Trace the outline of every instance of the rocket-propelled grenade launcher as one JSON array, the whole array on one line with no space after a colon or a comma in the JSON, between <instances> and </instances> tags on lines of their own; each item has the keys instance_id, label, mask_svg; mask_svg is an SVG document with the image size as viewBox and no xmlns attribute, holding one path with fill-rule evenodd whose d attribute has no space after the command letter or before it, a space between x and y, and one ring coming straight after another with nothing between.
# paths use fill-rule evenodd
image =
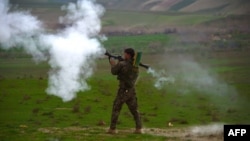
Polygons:
<instances>
[{"instance_id":1,"label":"rocket-propelled grenade launcher","mask_svg":"<svg viewBox=\"0 0 250 141\"><path fill-rule=\"evenodd\" d=\"M140 62L142 54L142 52L137 52L134 57L134 60L133 65L137 67L140 66L146 69L149 69L149 66L144 64ZM110 58L108 59L112 58L116 59L120 61L121 61L125 60L121 57L123 56L117 56L113 55L108 52L107 52L104 54Z\"/></svg>"}]
</instances>

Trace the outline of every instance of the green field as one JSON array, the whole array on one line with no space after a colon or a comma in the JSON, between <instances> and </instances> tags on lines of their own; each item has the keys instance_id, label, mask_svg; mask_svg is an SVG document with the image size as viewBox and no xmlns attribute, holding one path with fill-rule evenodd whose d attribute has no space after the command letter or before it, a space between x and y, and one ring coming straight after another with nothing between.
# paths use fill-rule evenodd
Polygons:
<instances>
[{"instance_id":1,"label":"green field","mask_svg":"<svg viewBox=\"0 0 250 141\"><path fill-rule=\"evenodd\" d=\"M36 141L59 140L124 140L125 138L131 140L161 140L174 139L179 140L176 137L154 136L152 134L136 135L131 134L134 125L132 117L126 106L124 106L119 119L118 129L120 133L114 137L104 133L108 128L113 99L114 99L117 87L117 81L115 77L110 74L109 65L106 59L98 60L94 75L88 80L91 90L84 92L79 92L77 98L64 104L60 98L48 95L45 93L48 83L47 73L49 69L47 63L41 63L36 65L29 56L22 56L22 51L11 51L9 52L1 51L0 70L0 109L1 113L0 120L0 137L2 141L16 140L21 141L32 140ZM194 125L203 125L216 122L223 123L242 124L246 124L250 122L249 102L250 98L249 79L250 74L248 60L248 53L239 51L231 51L226 53L216 52L212 53L213 58L200 57L196 54L188 54L196 56L200 63L205 63L211 66L211 70L216 73L231 86L237 90L237 95L226 94L224 95L208 94L191 89L187 94L183 94L178 91L183 87L179 82L170 85L166 85L163 89L159 90L153 86L154 80L144 69L141 69L141 74L137 86L137 92L140 111L144 127L148 129L152 128L156 128L169 130L174 129L180 129ZM143 56L143 62L151 63L151 66L158 67L164 62L159 60L165 57L164 55L152 55L148 54ZM187 53L172 53L170 57L181 55L187 55ZM173 123L174 127L168 127L169 122ZM15 57L19 53L20 57ZM130 38L139 38L131 36Z\"/></svg>"},{"instance_id":2,"label":"green field","mask_svg":"<svg viewBox=\"0 0 250 141\"><path fill-rule=\"evenodd\" d=\"M144 12L132 11L110 10L106 10L103 16L101 17L102 21L102 25L104 29L107 28L112 28L122 30L128 30L132 31L137 29L148 30L154 30L158 29L182 26L189 26L198 25L203 23L208 22L222 18L224 16L218 15L208 14L200 13L202 14L196 13L187 14L183 13L155 12ZM58 17L64 15L66 11L60 11L62 10L58 7L50 7L51 5L47 7L38 7L34 6L30 5L32 6L28 6L32 13L37 16L46 23L54 23L54 24L58 23ZM46 13L50 13L49 15Z\"/></svg>"},{"instance_id":3,"label":"green field","mask_svg":"<svg viewBox=\"0 0 250 141\"><path fill-rule=\"evenodd\" d=\"M210 14L192 14L164 13L141 12L125 11L111 10L107 10L104 15L102 19L103 21L103 26L128 26L132 28L135 27L153 28L157 28L159 26L177 26L196 25L201 24L201 23L217 19L223 17L218 15L217 16Z\"/></svg>"},{"instance_id":4,"label":"green field","mask_svg":"<svg viewBox=\"0 0 250 141\"><path fill-rule=\"evenodd\" d=\"M208 125L212 123L225 124L250 124L250 91L249 32L244 30L248 22L238 28L244 16L237 18L231 22L232 19L218 15L191 13L147 12L112 10L107 10L102 18L103 30L110 31L128 31L132 34L138 30L151 32L150 34L109 36L106 41L102 42L104 48L112 53L121 54L124 48L131 47L143 52L142 61L158 71L163 70L175 77L176 82L164 85L161 90L154 87L155 80L144 68L140 68L140 75L136 85L139 109L146 134L140 135L132 134L134 127L134 121L126 105L122 109L117 127L120 132L116 135L105 134L109 126L113 101L115 97L118 85L116 77L111 75L110 68L107 58L96 59L96 65L94 69L94 75L87 80L91 90L77 93L77 97L71 101L65 103L59 98L45 93L48 83L48 73L50 69L48 62L34 63L31 57L19 49L4 50L0 48L0 141L67 141L90 140L96 141L103 140L138 140L143 141L174 140L178 141L187 140L223 140L222 134L217 135L197 136L190 135L190 128L199 125ZM53 33L57 26L57 17L63 14L58 8L35 5L30 6L34 8L32 12L43 20ZM203 81L203 74L210 76L218 81L212 86L199 85L199 81L191 83L188 78L197 76L197 80ZM175 27L178 33L163 34L162 29ZM220 40L214 41L210 39L215 34ZM181 6L176 5L173 10L179 10ZM200 36L208 37L203 40L198 40ZM193 0L181 3L185 6ZM153 34L159 28L161 32ZM199 71L194 72L196 66ZM170 122L174 126L169 126ZM225 29L224 24L228 25ZM206 30L213 29L213 31Z\"/></svg>"},{"instance_id":5,"label":"green field","mask_svg":"<svg viewBox=\"0 0 250 141\"><path fill-rule=\"evenodd\" d=\"M158 53L164 51L164 49L166 49L169 44L171 44L175 38L175 36L171 36L164 34L159 34L155 35L149 35L131 36L116 36L108 37L108 41L104 41L103 45L109 50L113 52L120 53L121 49L123 48L130 47L137 48L138 51L142 51L145 53Z\"/></svg>"}]
</instances>

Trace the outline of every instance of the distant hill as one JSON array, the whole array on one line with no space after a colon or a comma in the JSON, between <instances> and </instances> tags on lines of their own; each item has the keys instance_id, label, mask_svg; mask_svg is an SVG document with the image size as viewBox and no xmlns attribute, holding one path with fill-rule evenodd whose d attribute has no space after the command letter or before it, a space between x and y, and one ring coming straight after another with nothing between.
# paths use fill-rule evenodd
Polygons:
<instances>
[{"instance_id":1,"label":"distant hill","mask_svg":"<svg viewBox=\"0 0 250 141\"><path fill-rule=\"evenodd\" d=\"M9 0L10 3L14 5L25 6L31 6L31 5L39 7L55 6L60 6L64 4L66 4L70 2L74 2L78 0Z\"/></svg>"},{"instance_id":2,"label":"distant hill","mask_svg":"<svg viewBox=\"0 0 250 141\"><path fill-rule=\"evenodd\" d=\"M122 10L144 11L152 11L173 12L190 12L201 13L199 12L208 13L230 14L250 14L250 0L96 0L97 2L102 4L105 8L109 9ZM59 5L64 4L68 2L73 2L77 0L9 0L11 3L16 4L24 5L31 4L39 4L42 6L55 5Z\"/></svg>"},{"instance_id":3,"label":"distant hill","mask_svg":"<svg viewBox=\"0 0 250 141\"><path fill-rule=\"evenodd\" d=\"M250 12L250 1L248 0L96 0L99 2L109 9L118 9L129 10L150 11L159 11L178 12L205 12L229 14L249 14Z\"/></svg>"}]
</instances>

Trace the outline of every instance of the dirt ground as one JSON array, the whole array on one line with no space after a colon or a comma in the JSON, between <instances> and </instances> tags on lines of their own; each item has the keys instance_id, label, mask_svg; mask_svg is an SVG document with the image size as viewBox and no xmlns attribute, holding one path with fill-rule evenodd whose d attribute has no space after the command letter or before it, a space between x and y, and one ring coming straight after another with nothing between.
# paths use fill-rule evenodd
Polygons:
<instances>
[{"instance_id":1,"label":"dirt ground","mask_svg":"<svg viewBox=\"0 0 250 141\"><path fill-rule=\"evenodd\" d=\"M150 134L148 135L167 137L171 139L176 141L177 140L208 141L222 141L223 139L223 125L221 124L209 124L211 125L198 126L194 126L182 128L178 127L170 127L165 129L157 128L144 128L143 130L143 134ZM87 136L93 133L99 132L98 135L101 136L113 136L108 134L105 132L109 129L106 127L107 128L101 127L92 127L94 128L88 127L68 127L62 128L52 127L48 127L46 128L39 128L38 131L42 133L49 134L61 134L73 132L81 132L82 137L83 136ZM134 129L130 128L132 129L119 129L117 134L119 137L119 135L123 136L124 135L133 133Z\"/></svg>"}]
</instances>

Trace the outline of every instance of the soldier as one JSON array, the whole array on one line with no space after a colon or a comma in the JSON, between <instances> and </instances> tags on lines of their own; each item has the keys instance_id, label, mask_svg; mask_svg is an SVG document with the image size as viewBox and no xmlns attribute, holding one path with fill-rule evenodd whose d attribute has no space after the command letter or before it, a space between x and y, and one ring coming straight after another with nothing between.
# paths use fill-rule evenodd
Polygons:
<instances>
[{"instance_id":1,"label":"soldier","mask_svg":"<svg viewBox=\"0 0 250 141\"><path fill-rule=\"evenodd\" d=\"M128 48L124 50L124 61L121 61L116 64L116 62L112 59L110 59L111 68L111 72L113 75L117 75L117 79L119 80L119 87L116 98L115 99L113 105L111 120L110 129L109 127L108 133L112 134L116 133L116 126L119 115L120 112L123 104L126 103L128 107L134 118L136 127L134 133L142 134L141 133L143 132L141 130L142 126L140 116L138 110L137 99L135 89L135 83L138 76L139 71L138 67L133 66L134 57L135 53L133 49L132 48Z\"/></svg>"}]
</instances>

